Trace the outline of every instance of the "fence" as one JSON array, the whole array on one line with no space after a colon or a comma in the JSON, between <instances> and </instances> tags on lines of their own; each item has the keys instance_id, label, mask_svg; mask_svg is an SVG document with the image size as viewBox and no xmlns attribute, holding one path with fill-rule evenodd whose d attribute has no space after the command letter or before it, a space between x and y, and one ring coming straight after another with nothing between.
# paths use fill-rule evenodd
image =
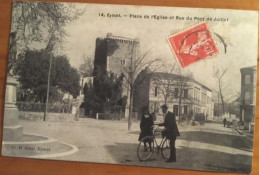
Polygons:
<instances>
[{"instance_id":1,"label":"fence","mask_svg":"<svg viewBox=\"0 0 260 175\"><path fill-rule=\"evenodd\" d=\"M17 102L16 104L18 108L20 111L35 112L44 112L45 110L45 103L40 103L22 102ZM57 113L71 113L72 111L72 104L56 103L49 103L48 106L48 112Z\"/></svg>"},{"instance_id":2,"label":"fence","mask_svg":"<svg viewBox=\"0 0 260 175\"><path fill-rule=\"evenodd\" d=\"M122 113L97 113L97 117L96 117L97 119L108 120L120 120L125 118L125 116L124 112L120 112ZM137 112L133 112L132 115L132 120L138 120L138 116Z\"/></svg>"},{"instance_id":3,"label":"fence","mask_svg":"<svg viewBox=\"0 0 260 175\"><path fill-rule=\"evenodd\" d=\"M47 121L59 121L57 122L74 121L75 119L75 115L73 114L67 113L69 114L63 113L48 113L46 120ZM43 121L44 115L44 113L42 112L36 112L24 111L20 111L19 115L19 119L33 121L39 121L37 120Z\"/></svg>"},{"instance_id":4,"label":"fence","mask_svg":"<svg viewBox=\"0 0 260 175\"><path fill-rule=\"evenodd\" d=\"M108 120L122 120L120 119L124 118L124 114L122 113L97 113L97 119Z\"/></svg>"}]
</instances>

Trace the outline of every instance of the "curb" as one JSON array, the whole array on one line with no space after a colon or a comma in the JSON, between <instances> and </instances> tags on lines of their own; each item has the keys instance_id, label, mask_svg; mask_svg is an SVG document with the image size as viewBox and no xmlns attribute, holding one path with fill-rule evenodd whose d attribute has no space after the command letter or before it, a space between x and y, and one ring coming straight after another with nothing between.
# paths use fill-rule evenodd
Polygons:
<instances>
[{"instance_id":1,"label":"curb","mask_svg":"<svg viewBox=\"0 0 260 175\"><path fill-rule=\"evenodd\" d=\"M235 131L236 131L241 135L245 135L243 132L236 128Z\"/></svg>"},{"instance_id":2,"label":"curb","mask_svg":"<svg viewBox=\"0 0 260 175\"><path fill-rule=\"evenodd\" d=\"M235 129L239 134L243 136L247 139L251 141L255 140L253 139L255 138L252 138L246 134L242 131L238 129Z\"/></svg>"}]
</instances>

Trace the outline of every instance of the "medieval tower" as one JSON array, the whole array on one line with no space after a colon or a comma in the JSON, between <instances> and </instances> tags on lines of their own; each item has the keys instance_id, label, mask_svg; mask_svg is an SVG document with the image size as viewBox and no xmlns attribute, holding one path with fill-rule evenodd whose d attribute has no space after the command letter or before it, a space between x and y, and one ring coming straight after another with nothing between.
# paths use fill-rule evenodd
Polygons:
<instances>
[{"instance_id":1,"label":"medieval tower","mask_svg":"<svg viewBox=\"0 0 260 175\"><path fill-rule=\"evenodd\" d=\"M132 67L133 68L138 58L140 50L140 44L139 40L124 37L118 36L114 36L110 33L108 33L106 37L107 38L98 38L96 39L96 43L94 63L94 68L93 75L95 76L98 70L99 71L105 71L114 73L114 74L119 77L122 73L126 77L130 76L128 70ZM127 96L127 102L125 112L125 116L128 117L129 103L129 87L124 86L123 89L123 96Z\"/></svg>"}]
</instances>

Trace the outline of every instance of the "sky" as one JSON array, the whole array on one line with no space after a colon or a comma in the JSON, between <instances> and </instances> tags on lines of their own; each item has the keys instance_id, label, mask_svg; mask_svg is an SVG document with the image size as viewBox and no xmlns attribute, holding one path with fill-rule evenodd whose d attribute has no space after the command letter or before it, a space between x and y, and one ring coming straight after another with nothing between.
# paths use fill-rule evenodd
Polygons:
<instances>
[{"instance_id":1,"label":"sky","mask_svg":"<svg viewBox=\"0 0 260 175\"><path fill-rule=\"evenodd\" d=\"M151 50L151 59L158 56L163 57L163 62L170 66L177 62L167 41L168 36L175 34L200 23L206 21L210 31L219 50L218 54L184 68L183 71L192 72L196 80L213 89L217 89L216 80L213 75L213 67L217 68L220 67L224 68L228 66L228 70L223 79L224 83L228 85L227 93L235 96L240 90L241 82L240 68L255 65L257 64L257 55L258 21L257 12L253 11L230 10L210 9L180 8L168 7L123 6L117 5L77 4L78 9L86 5L86 11L79 19L64 27L70 36L64 38L63 50L62 53L68 56L72 66L77 67L83 63L83 56L84 54L90 57L94 58L95 46L95 41L97 37L105 38L108 32L114 35L131 38L138 38L140 41L141 52ZM227 51L225 54L223 44L217 36L213 33L216 33L221 36L227 45ZM163 16L167 16L167 19L152 19L151 15ZM222 21L207 21L208 18L222 18ZM120 14L121 17L108 17L113 14ZM149 16L149 19L144 18L145 15ZM173 16L175 19L168 19ZM143 18L133 18L138 16ZM193 20L187 20L188 18Z\"/></svg>"}]
</instances>

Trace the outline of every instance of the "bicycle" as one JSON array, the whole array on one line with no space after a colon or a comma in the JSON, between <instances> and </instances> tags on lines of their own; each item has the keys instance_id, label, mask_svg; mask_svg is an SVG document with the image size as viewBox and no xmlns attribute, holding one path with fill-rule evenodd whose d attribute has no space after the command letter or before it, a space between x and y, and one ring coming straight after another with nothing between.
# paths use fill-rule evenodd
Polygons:
<instances>
[{"instance_id":1,"label":"bicycle","mask_svg":"<svg viewBox=\"0 0 260 175\"><path fill-rule=\"evenodd\" d=\"M156 133L162 132L164 130L160 130L159 127L154 127L157 125L154 125L153 128L153 135L151 136L145 136L145 137L141 139L137 148L137 155L140 161L145 161L149 159L155 151L158 154L162 153L161 154L161 156L165 159L169 159L170 155L170 145L169 141L166 137L162 137L160 144L158 144L155 135L156 137ZM147 148L144 143L144 142L151 143L150 145L149 143Z\"/></svg>"}]
</instances>

